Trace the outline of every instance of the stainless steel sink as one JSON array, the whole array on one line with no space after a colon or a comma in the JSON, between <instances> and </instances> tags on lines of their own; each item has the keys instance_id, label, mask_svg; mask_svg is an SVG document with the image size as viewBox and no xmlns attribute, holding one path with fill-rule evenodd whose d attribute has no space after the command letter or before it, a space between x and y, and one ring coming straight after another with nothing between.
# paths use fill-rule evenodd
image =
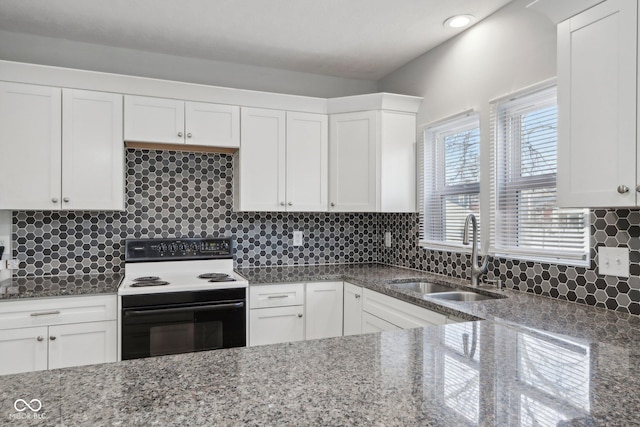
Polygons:
<instances>
[{"instance_id":1,"label":"stainless steel sink","mask_svg":"<svg viewBox=\"0 0 640 427\"><path fill-rule=\"evenodd\" d=\"M455 291L453 292L444 292L432 295L429 297L440 299L448 300L453 301L466 302L487 300L498 299L502 297L496 296L492 296L465 291Z\"/></svg>"},{"instance_id":2,"label":"stainless steel sink","mask_svg":"<svg viewBox=\"0 0 640 427\"><path fill-rule=\"evenodd\" d=\"M450 292L454 291L454 288L442 285L426 282L406 282L402 283L393 283L388 285L400 289L411 290L419 293L426 294L446 292Z\"/></svg>"}]
</instances>

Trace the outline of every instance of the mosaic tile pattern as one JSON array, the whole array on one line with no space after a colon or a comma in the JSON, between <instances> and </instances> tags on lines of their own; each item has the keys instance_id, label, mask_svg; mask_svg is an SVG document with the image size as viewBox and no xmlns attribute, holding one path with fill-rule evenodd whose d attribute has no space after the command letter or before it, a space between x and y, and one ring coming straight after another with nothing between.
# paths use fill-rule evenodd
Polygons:
<instances>
[{"instance_id":1,"label":"mosaic tile pattern","mask_svg":"<svg viewBox=\"0 0 640 427\"><path fill-rule=\"evenodd\" d=\"M118 272L123 268L124 238L236 236L237 267L368 262L375 261L376 218L374 214L302 213L236 213L232 211L232 175L233 161L231 155L138 150L127 150L126 212L77 212L21 211L13 213L13 256L21 261L20 269L13 275L20 277ZM304 246L291 247L293 230L302 230L304 234Z\"/></svg>"},{"instance_id":2,"label":"mosaic tile pattern","mask_svg":"<svg viewBox=\"0 0 640 427\"><path fill-rule=\"evenodd\" d=\"M498 258L490 258L488 280L500 279L508 288L633 314L640 316L640 211L624 209L610 210L599 209L591 211L591 247L590 252L591 264L589 268ZM418 247L419 233L419 218L417 214L380 214L378 217L379 237L386 231L391 231L394 239L392 248L386 248L378 238L378 261L408 267L464 279L468 278L467 272L470 267L470 255L429 250ZM598 257L597 250L598 246L630 247L630 278L598 275Z\"/></svg>"}]
</instances>

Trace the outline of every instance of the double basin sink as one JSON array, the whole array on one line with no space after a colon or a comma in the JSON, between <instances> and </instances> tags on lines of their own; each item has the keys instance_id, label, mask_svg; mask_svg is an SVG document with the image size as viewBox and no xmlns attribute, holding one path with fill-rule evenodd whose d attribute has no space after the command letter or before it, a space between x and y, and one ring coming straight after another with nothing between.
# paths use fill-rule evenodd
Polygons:
<instances>
[{"instance_id":1,"label":"double basin sink","mask_svg":"<svg viewBox=\"0 0 640 427\"><path fill-rule=\"evenodd\" d=\"M487 295L469 291L465 291L442 285L426 282L421 282L416 281L410 282L390 283L389 286L399 289L409 290L417 292L427 296L431 298L452 301L463 302L467 302L498 299L504 297L496 295Z\"/></svg>"}]
</instances>

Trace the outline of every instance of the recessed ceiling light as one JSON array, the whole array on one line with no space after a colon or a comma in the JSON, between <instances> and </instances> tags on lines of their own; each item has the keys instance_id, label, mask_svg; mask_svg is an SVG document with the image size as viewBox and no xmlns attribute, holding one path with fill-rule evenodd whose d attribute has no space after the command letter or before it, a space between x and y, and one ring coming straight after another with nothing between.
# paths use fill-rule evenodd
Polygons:
<instances>
[{"instance_id":1,"label":"recessed ceiling light","mask_svg":"<svg viewBox=\"0 0 640 427\"><path fill-rule=\"evenodd\" d=\"M451 28L461 28L469 25L474 21L474 17L471 15L457 15L451 17L444 21L444 26Z\"/></svg>"}]
</instances>

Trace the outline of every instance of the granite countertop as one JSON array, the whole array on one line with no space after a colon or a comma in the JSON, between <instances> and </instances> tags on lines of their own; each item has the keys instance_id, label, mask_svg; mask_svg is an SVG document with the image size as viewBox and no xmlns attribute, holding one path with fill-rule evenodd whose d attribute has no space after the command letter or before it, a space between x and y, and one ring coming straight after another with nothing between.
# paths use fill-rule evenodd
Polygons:
<instances>
[{"instance_id":1,"label":"granite countertop","mask_svg":"<svg viewBox=\"0 0 640 427\"><path fill-rule=\"evenodd\" d=\"M0 302L28 298L41 298L104 294L116 294L121 281L124 276L119 273L41 277L27 278L13 278L4 280L0 282Z\"/></svg>"},{"instance_id":2,"label":"granite countertop","mask_svg":"<svg viewBox=\"0 0 640 427\"><path fill-rule=\"evenodd\" d=\"M619 426L636 425L640 407L640 347L640 318L633 316L514 291L499 292L507 298L477 302L439 304L410 291L401 291L389 286L389 281L423 279L465 288L467 282L406 269L377 265L346 265L237 270L250 280L250 285L325 280L345 280L433 309L486 320L424 328L247 348L229 349L133 360L109 364L0 376L0 425L62 425L281 426L358 426L492 426L496 425ZM14 408L15 399L40 399L42 406L36 421L29 409L21 413ZM481 292L498 292L484 287Z\"/></svg>"}]
</instances>

